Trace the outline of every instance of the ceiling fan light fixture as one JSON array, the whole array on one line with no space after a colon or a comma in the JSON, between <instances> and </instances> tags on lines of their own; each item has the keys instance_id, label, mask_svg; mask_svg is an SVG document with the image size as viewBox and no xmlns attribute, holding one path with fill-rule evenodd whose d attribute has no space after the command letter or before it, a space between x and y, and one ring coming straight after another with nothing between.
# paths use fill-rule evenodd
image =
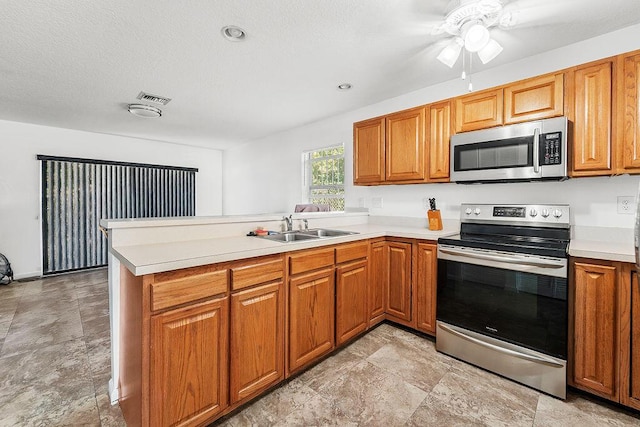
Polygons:
<instances>
[{"instance_id":1,"label":"ceiling fan light fixture","mask_svg":"<svg viewBox=\"0 0 640 427\"><path fill-rule=\"evenodd\" d=\"M489 31L480 21L476 21L469 24L464 33L464 43L465 49L471 52L476 52L485 47L489 41L490 37Z\"/></svg>"},{"instance_id":2,"label":"ceiling fan light fixture","mask_svg":"<svg viewBox=\"0 0 640 427\"><path fill-rule=\"evenodd\" d=\"M443 49L437 57L438 60L449 67L452 68L457 61L460 55L463 46L463 42L461 38L456 38Z\"/></svg>"},{"instance_id":3,"label":"ceiling fan light fixture","mask_svg":"<svg viewBox=\"0 0 640 427\"><path fill-rule=\"evenodd\" d=\"M158 118L162 116L162 112L159 108L144 104L128 104L128 111L132 114L138 117L147 118Z\"/></svg>"},{"instance_id":4,"label":"ceiling fan light fixture","mask_svg":"<svg viewBox=\"0 0 640 427\"><path fill-rule=\"evenodd\" d=\"M490 39L486 46L479 50L477 53L479 57L483 64L486 64L492 60L496 57L501 53L503 49L501 45L496 41L494 39Z\"/></svg>"}]
</instances>

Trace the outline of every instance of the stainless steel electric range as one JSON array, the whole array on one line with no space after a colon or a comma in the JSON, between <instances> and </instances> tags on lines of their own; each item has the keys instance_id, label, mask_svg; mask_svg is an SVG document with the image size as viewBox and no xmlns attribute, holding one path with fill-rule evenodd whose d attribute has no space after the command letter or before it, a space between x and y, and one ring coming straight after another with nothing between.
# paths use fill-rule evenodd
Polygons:
<instances>
[{"instance_id":1,"label":"stainless steel electric range","mask_svg":"<svg viewBox=\"0 0 640 427\"><path fill-rule=\"evenodd\" d=\"M437 350L563 399L566 395L567 327L568 309L567 299L568 249L570 234L569 205L515 205L463 204L461 208L461 230L460 235L438 239L438 273L436 346Z\"/></svg>"}]
</instances>

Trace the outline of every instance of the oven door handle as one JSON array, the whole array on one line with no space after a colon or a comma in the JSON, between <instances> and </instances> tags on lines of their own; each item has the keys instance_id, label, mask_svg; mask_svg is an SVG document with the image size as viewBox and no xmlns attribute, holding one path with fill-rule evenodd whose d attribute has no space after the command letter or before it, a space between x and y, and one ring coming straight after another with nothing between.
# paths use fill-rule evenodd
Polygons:
<instances>
[{"instance_id":1,"label":"oven door handle","mask_svg":"<svg viewBox=\"0 0 640 427\"><path fill-rule=\"evenodd\" d=\"M488 348L506 354L537 363L540 363L559 368L563 368L563 365L552 360L540 356L532 355L501 347L481 340L470 336L440 323L437 325L447 332L474 343Z\"/></svg>"},{"instance_id":2,"label":"oven door handle","mask_svg":"<svg viewBox=\"0 0 640 427\"><path fill-rule=\"evenodd\" d=\"M459 251L447 248L440 247L440 251L447 254L486 260L516 264L547 268L563 268L564 264L563 260L559 261L555 261L547 259L531 259L528 257L523 257L475 253L464 251Z\"/></svg>"}]
</instances>

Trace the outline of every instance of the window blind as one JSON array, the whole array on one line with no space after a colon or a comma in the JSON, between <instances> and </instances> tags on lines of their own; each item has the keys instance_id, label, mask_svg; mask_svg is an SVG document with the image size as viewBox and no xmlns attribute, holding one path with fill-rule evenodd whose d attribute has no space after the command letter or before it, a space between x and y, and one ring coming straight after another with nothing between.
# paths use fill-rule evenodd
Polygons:
<instances>
[{"instance_id":1,"label":"window blind","mask_svg":"<svg viewBox=\"0 0 640 427\"><path fill-rule=\"evenodd\" d=\"M107 263L107 240L99 229L100 219L195 216L195 175L198 169L178 167L47 156L39 155L42 171L42 217L43 273L47 274L103 266Z\"/></svg>"}]
</instances>

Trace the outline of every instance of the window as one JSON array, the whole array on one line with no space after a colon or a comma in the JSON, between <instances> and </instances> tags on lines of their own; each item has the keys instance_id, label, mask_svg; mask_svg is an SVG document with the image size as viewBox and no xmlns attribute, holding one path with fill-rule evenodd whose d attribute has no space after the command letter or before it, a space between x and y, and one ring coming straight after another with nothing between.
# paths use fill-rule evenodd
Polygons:
<instances>
[{"instance_id":1,"label":"window","mask_svg":"<svg viewBox=\"0 0 640 427\"><path fill-rule=\"evenodd\" d=\"M331 211L343 211L345 206L344 169L344 147L340 145L303 153L304 169L304 198L310 203L324 205L329 205Z\"/></svg>"}]
</instances>

